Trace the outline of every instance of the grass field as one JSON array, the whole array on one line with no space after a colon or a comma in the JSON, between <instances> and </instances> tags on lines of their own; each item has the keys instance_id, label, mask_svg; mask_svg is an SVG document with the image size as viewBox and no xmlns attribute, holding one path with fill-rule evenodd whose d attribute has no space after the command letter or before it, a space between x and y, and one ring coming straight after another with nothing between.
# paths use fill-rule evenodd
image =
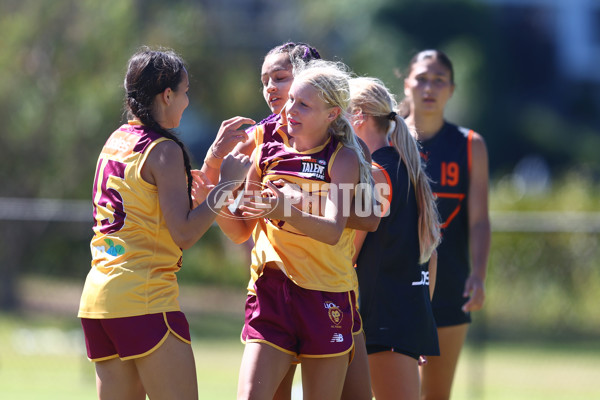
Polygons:
<instances>
[{"instance_id":1,"label":"grass field","mask_svg":"<svg viewBox=\"0 0 600 400\"><path fill-rule=\"evenodd\" d=\"M79 322L75 317L81 289L80 283L69 283L44 279L28 278L21 283L23 311L17 314L0 314L0 400L91 400L96 398L94 368L85 355L85 347ZM582 341L574 338L557 342L531 340L531 335L517 335L514 327L509 340L497 340L469 338L460 362L452 399L465 400L576 400L600 399L600 339ZM235 399L238 371L243 349L239 336L243 315L244 292L236 289L182 286L180 298L190 324L197 367L200 399ZM298 384L294 390L294 399L301 399L301 388ZM479 331L492 332L492 326L487 328Z\"/></svg>"},{"instance_id":2,"label":"grass field","mask_svg":"<svg viewBox=\"0 0 600 400\"><path fill-rule=\"evenodd\" d=\"M461 361L456 379L453 399L521 400L547 400L560 399L571 400L600 398L600 345L596 343L576 343L557 345L541 344L487 343L483 347L468 345ZM0 315L0 398L15 400L96 399L93 366L85 357L83 340L79 331L78 321L73 319L6 315ZM222 338L214 331L194 333L194 349L196 356L200 394L200 399L235 399L237 374L243 347L234 335L239 323L233 319L220 319L212 315L203 315L201 325L211 325L223 328ZM192 324L194 332L198 330L198 324Z\"/></svg>"}]
</instances>

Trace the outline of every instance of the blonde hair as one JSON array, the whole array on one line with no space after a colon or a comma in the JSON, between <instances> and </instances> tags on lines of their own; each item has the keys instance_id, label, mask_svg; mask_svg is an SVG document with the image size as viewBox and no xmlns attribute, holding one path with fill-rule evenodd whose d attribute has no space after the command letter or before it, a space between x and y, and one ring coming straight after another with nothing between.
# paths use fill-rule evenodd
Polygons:
<instances>
[{"instance_id":1,"label":"blonde hair","mask_svg":"<svg viewBox=\"0 0 600 400\"><path fill-rule=\"evenodd\" d=\"M352 75L349 69L344 63L321 60L313 60L303 66L297 65L294 71L294 82L303 81L308 83L318 91L321 99L331 107L338 107L342 110L339 115L329 126L329 134L339 140L344 146L349 148L357 154L359 162L359 183L366 184L365 197L373 202L373 182L370 165L365 156L350 122L348 112L350 101L350 94L349 81Z\"/></svg>"},{"instance_id":2,"label":"blonde hair","mask_svg":"<svg viewBox=\"0 0 600 400\"><path fill-rule=\"evenodd\" d=\"M351 99L351 112L359 111L374 118L378 132L384 133L398 153L407 170L410 181L414 187L419 215L418 220L418 227L420 247L420 262L423 263L427 261L441 240L440 229L440 220L435 201L430 185L430 181L425 171L415 138L410 132L403 118L396 114L397 106L396 98L379 79L364 77L350 79Z\"/></svg>"}]
</instances>

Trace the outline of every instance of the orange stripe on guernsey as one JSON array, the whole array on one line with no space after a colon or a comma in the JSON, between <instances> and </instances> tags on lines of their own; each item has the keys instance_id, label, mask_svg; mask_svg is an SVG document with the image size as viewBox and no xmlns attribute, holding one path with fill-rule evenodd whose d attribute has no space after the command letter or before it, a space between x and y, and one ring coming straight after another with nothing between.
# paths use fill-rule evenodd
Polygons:
<instances>
[{"instance_id":1,"label":"orange stripe on guernsey","mask_svg":"<svg viewBox=\"0 0 600 400\"><path fill-rule=\"evenodd\" d=\"M467 143L468 164L468 168L469 174L470 176L472 161L472 140L474 132L473 130L469 130L468 134Z\"/></svg>"},{"instance_id":2,"label":"orange stripe on guernsey","mask_svg":"<svg viewBox=\"0 0 600 400\"><path fill-rule=\"evenodd\" d=\"M453 194L455 193L441 193L436 192L432 193L437 197L442 198L453 198L458 200L458 205L454 210L442 224L440 228L445 228L449 226L450 222L454 219L459 212L461 208L462 201L465 197L465 194L459 193Z\"/></svg>"}]
</instances>

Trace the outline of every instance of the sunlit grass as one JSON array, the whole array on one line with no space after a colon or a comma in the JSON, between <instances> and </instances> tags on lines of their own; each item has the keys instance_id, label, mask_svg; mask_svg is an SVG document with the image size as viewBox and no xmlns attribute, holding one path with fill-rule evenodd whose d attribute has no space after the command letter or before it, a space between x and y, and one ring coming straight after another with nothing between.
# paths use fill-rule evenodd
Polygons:
<instances>
[{"instance_id":1,"label":"sunlit grass","mask_svg":"<svg viewBox=\"0 0 600 400\"><path fill-rule=\"evenodd\" d=\"M476 345L470 341L461 358L454 386L453 399L528 400L572 400L600 398L600 386L597 379L600 375L600 345L596 343L578 343L574 340L565 344L486 342ZM14 316L0 315L0 397L4 399L35 400L42 399L51 400L66 399L91 400L96 398L93 364L85 359L83 340L76 320L27 318ZM235 399L239 366L244 346L232 335L239 321L229 320L220 323L231 326L223 338L196 336L193 341L197 367L200 399ZM213 323L217 318L206 318L206 323Z\"/></svg>"}]
</instances>

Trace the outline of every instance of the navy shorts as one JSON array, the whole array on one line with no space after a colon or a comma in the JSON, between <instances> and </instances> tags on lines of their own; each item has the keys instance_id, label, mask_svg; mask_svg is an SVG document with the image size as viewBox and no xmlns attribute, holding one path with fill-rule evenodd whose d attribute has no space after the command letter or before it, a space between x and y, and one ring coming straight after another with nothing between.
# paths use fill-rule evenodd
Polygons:
<instances>
[{"instance_id":1,"label":"navy shorts","mask_svg":"<svg viewBox=\"0 0 600 400\"><path fill-rule=\"evenodd\" d=\"M386 352L393 352L411 357L418 361L420 356L420 355L415 354L410 352L404 351L400 349L388 346L378 345L368 345L366 346L367 350L367 354L370 355L375 353Z\"/></svg>"},{"instance_id":2,"label":"navy shorts","mask_svg":"<svg viewBox=\"0 0 600 400\"><path fill-rule=\"evenodd\" d=\"M243 343L259 342L268 344L295 357L332 357L349 353L354 349L353 328L356 315L354 292L329 292L305 289L296 285L278 269L266 267L254 286L256 295L249 295L246 300L245 321L241 336Z\"/></svg>"},{"instance_id":3,"label":"navy shorts","mask_svg":"<svg viewBox=\"0 0 600 400\"><path fill-rule=\"evenodd\" d=\"M183 312L177 311L128 317L104 319L94 319L82 318L81 321L84 333L88 358L93 362L103 361L118 357L122 360L127 360L142 357L151 353L162 345L170 333L186 343L191 344L189 325Z\"/></svg>"},{"instance_id":4,"label":"navy shorts","mask_svg":"<svg viewBox=\"0 0 600 400\"><path fill-rule=\"evenodd\" d=\"M438 328L443 327L451 326L460 325L467 323L471 323L471 316L469 312L465 313L462 309L462 303L454 306L434 307L432 309L435 321Z\"/></svg>"}]
</instances>

